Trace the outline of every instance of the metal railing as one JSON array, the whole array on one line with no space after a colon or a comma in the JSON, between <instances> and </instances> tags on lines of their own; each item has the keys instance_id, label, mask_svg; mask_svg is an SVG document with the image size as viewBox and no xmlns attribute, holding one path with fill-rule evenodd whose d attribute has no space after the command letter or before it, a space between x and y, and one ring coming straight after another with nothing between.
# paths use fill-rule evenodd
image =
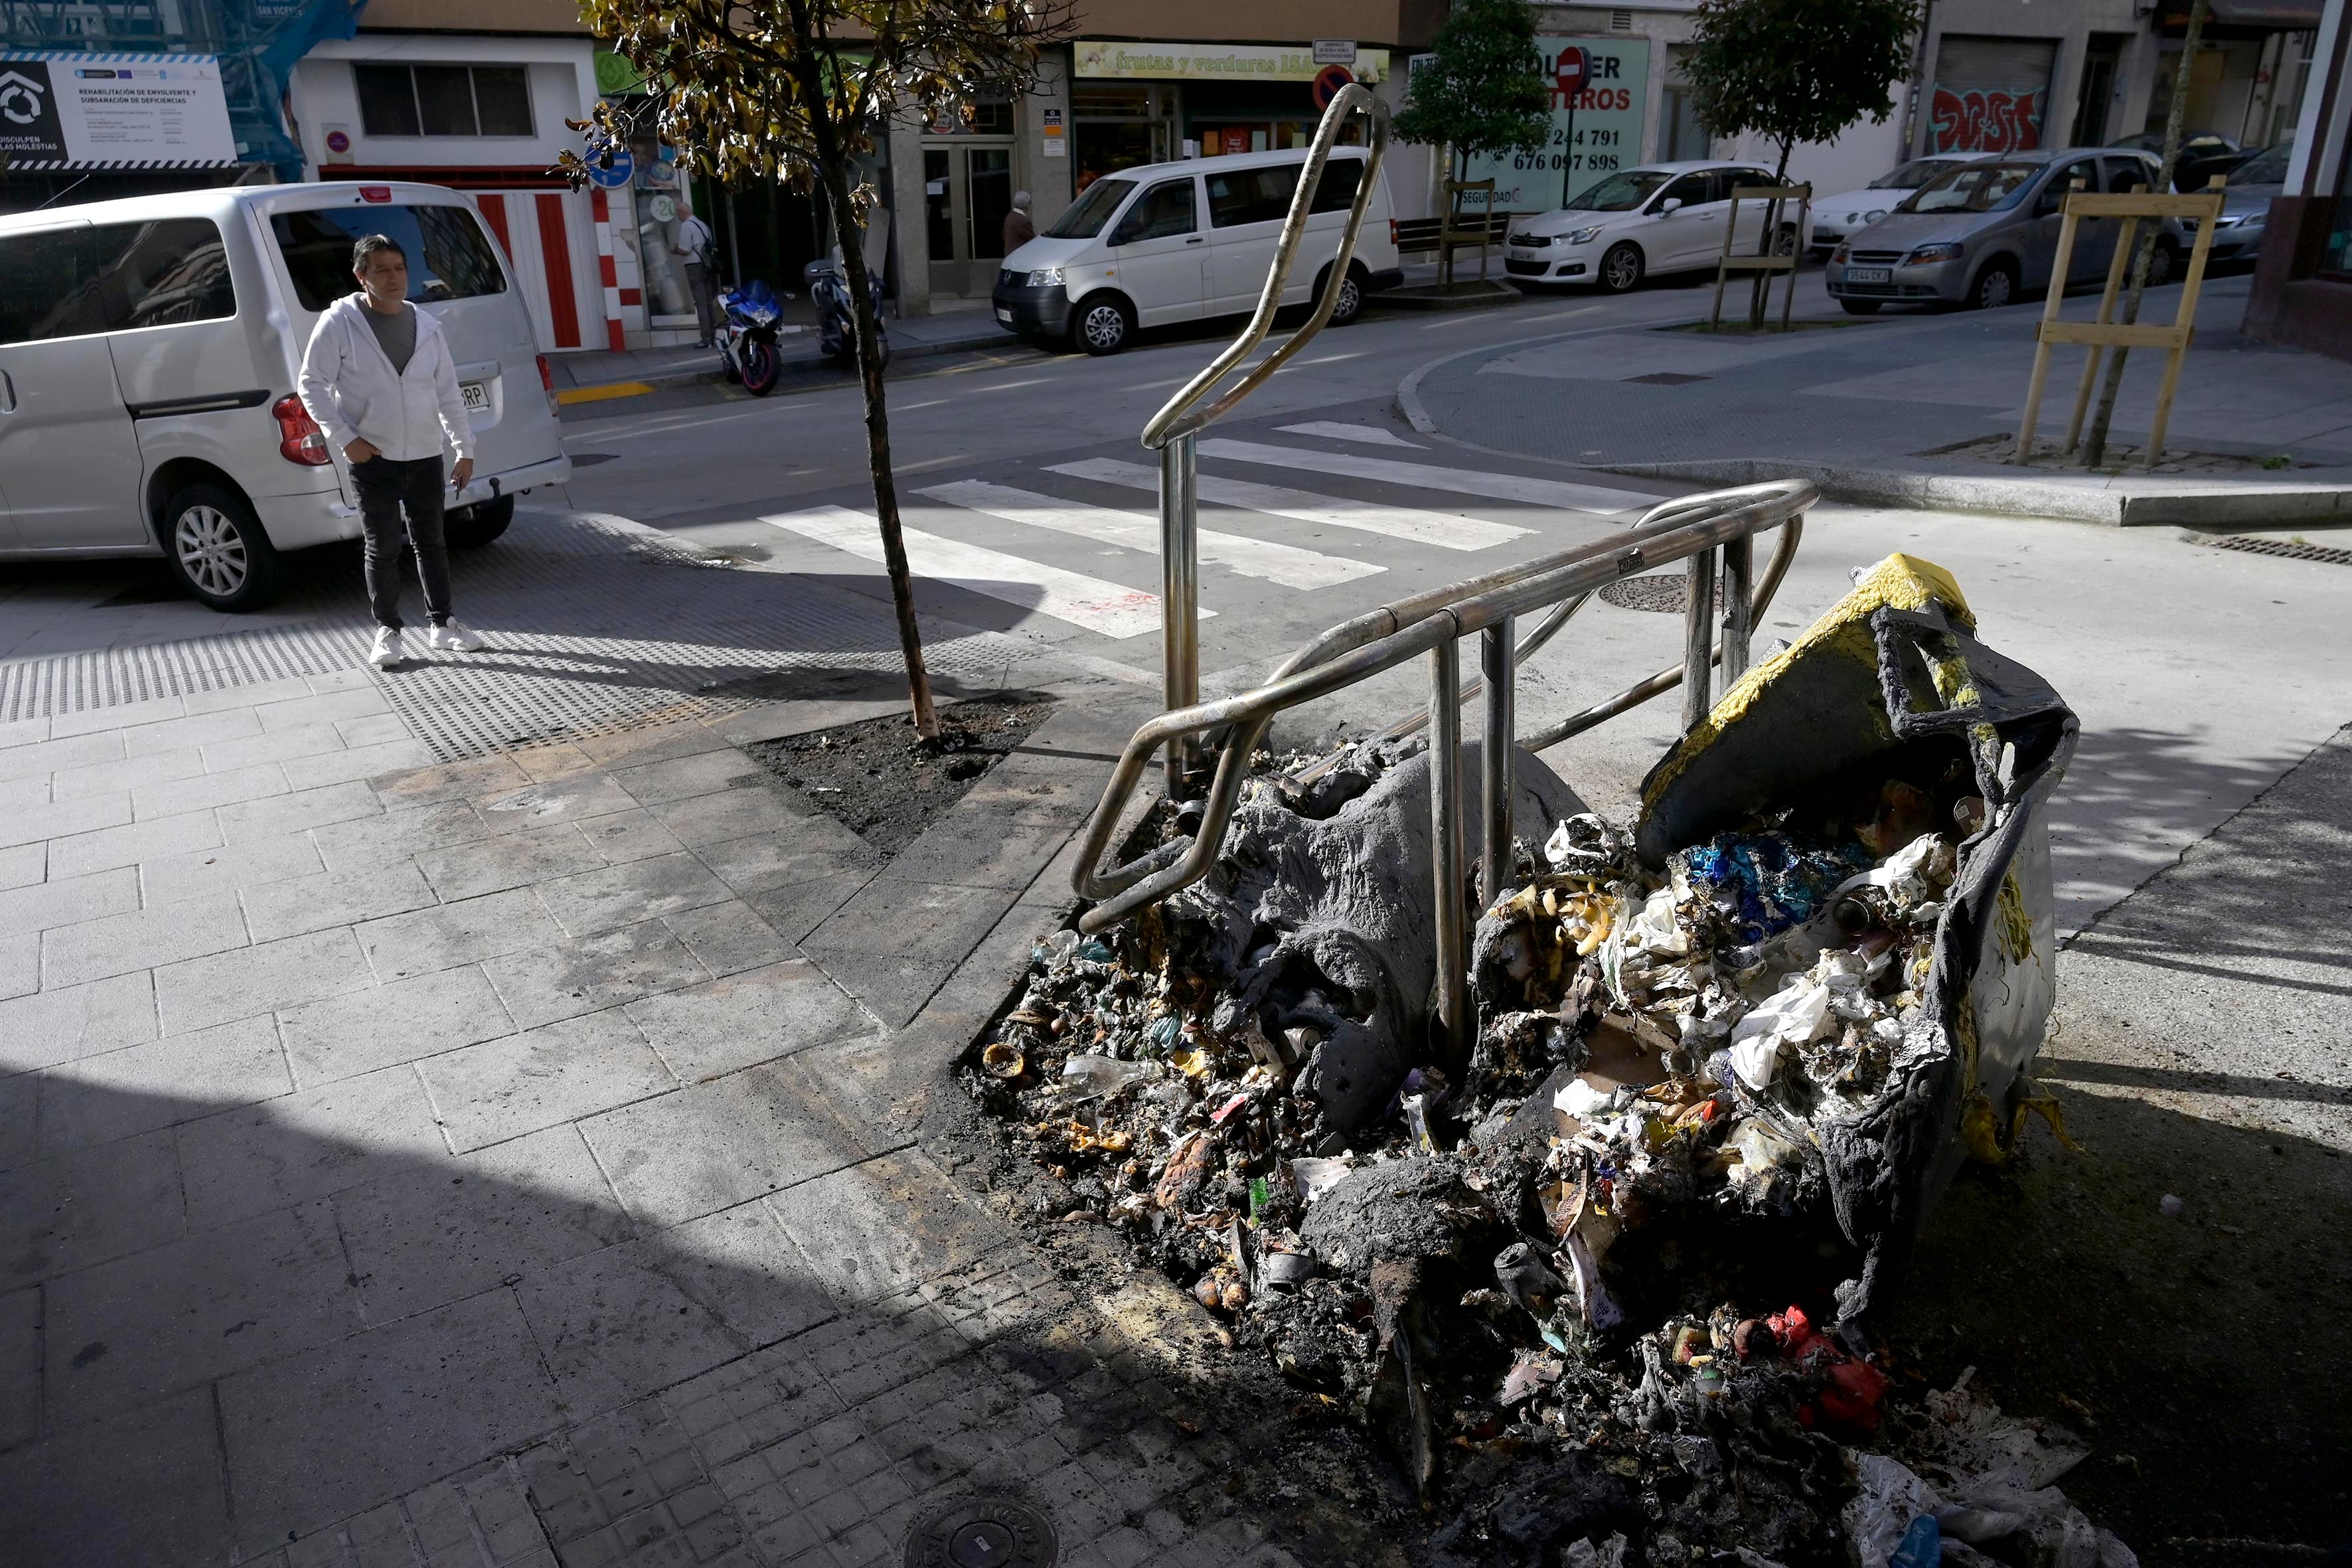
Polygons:
<instances>
[{"instance_id":1,"label":"metal railing","mask_svg":"<svg viewBox=\"0 0 2352 1568\"><path fill-rule=\"evenodd\" d=\"M1199 697L1197 511L1197 438L1200 431L1227 414L1311 341L1327 323L1343 287L1386 152L1389 132L1387 110L1365 86L1353 82L1334 95L1316 132L1277 241L1275 258L1255 310L1240 336L1165 403L1142 431L1142 444L1159 452L1163 595L1163 697L1170 710L1191 706ZM1289 338L1206 407L1192 412L1211 389L1266 338L1301 245L1327 159L1349 117L1360 110L1367 117L1369 150L1338 251L1312 314ZM1199 767L1195 740L1188 735L1171 742L1167 763L1171 794L1188 794Z\"/></svg>"},{"instance_id":2,"label":"metal railing","mask_svg":"<svg viewBox=\"0 0 2352 1568\"><path fill-rule=\"evenodd\" d=\"M1430 703L1423 715L1392 729L1393 735L1433 721L1431 795L1438 953L1437 1013L1456 1048L1468 1046L1467 931L1462 827L1461 704L1483 686L1481 899L1498 897L1510 867L1516 666L1550 637L1600 587L1661 565L1687 562L1685 658L1604 701L1515 742L1539 751L1682 684L1685 731L1711 710L1713 671L1719 668L1726 689L1747 670L1752 630L1781 582L1801 537L1802 515L1820 497L1812 484L1785 480L1671 500L1649 510L1628 534L1572 548L1400 600L1328 629L1284 661L1264 686L1222 700L1175 706L1139 728L1125 748L1089 823L1072 886L1094 905L1080 928L1096 933L1207 874L1222 844L1255 752L1275 714L1349 687L1426 653L1430 658ZM1122 866L1102 868L1109 839L1157 750L1223 731L1221 754L1196 832ZM1460 675L1460 637L1479 635L1483 680L1465 689ZM1753 535L1778 528L1780 538L1759 578L1754 571ZM1525 643L1515 643L1517 617L1549 607L1551 612ZM1716 587L1718 570L1726 579L1727 608L1717 627Z\"/></svg>"}]
</instances>

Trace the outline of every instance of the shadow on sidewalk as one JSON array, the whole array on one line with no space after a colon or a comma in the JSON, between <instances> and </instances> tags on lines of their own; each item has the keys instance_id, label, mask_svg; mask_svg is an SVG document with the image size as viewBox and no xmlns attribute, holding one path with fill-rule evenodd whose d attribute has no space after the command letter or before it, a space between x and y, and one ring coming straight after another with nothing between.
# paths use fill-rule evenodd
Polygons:
<instances>
[{"instance_id":1,"label":"shadow on sidewalk","mask_svg":"<svg viewBox=\"0 0 2352 1568\"><path fill-rule=\"evenodd\" d=\"M393 1127L333 1137L302 1125L326 1111L320 1091L246 1106L49 1079L59 1124L118 1136L0 1174L0 1251L15 1292L0 1298L0 1562L48 1567L249 1563L341 1521L364 1540L473 1533L485 1562L667 1562L689 1544L699 1562L742 1543L751 1561L778 1563L828 1540L863 1560L890 1554L920 1512L964 1490L1006 1490L1047 1511L1066 1549L1111 1535L1157 1552L1184 1540L1226 1541L1238 1557L1260 1537L1202 1477L1234 1452L1213 1429L1194 1438L1169 1419L1181 1396L1084 1310L917 1152L870 1152L820 1106L794 1057L769 1068L771 1107L799 1120L773 1192L731 1151L685 1145L614 1170L639 1215L622 1206L577 1128L567 1122L460 1157L424 1151ZM716 1184L745 1195L724 1207L693 1202Z\"/></svg>"}]
</instances>

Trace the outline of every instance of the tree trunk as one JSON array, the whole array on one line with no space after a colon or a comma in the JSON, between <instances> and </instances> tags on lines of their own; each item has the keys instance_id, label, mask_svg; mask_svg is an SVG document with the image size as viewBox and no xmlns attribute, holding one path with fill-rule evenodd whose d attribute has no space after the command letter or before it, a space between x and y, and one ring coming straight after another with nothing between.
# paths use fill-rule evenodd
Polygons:
<instances>
[{"instance_id":1,"label":"tree trunk","mask_svg":"<svg viewBox=\"0 0 2352 1568\"><path fill-rule=\"evenodd\" d=\"M2174 182L2185 122L2185 110L2202 28L2210 12L2210 0L2193 0L2169 105L2157 195L2169 193ZM2096 409L2084 441L2083 464L2087 468L2097 468L2102 460L2128 352L2126 345L2113 348ZM2136 323L2160 225L2146 219L2135 250L2130 282L2121 319L2126 323ZM2063 289L2064 280L2054 277L2050 283L2053 289ZM2031 454L2020 453L2021 460L2030 460Z\"/></svg>"},{"instance_id":2,"label":"tree trunk","mask_svg":"<svg viewBox=\"0 0 2352 1568\"><path fill-rule=\"evenodd\" d=\"M862 245L863 227L856 217L847 184L846 166L829 125L817 132L822 157L821 179L842 252L842 265L856 321L856 353L864 405L870 475L902 653L908 674L912 715L919 736L936 739L940 731L921 646L895 488L876 310L870 293Z\"/></svg>"},{"instance_id":3,"label":"tree trunk","mask_svg":"<svg viewBox=\"0 0 2352 1568\"><path fill-rule=\"evenodd\" d=\"M1759 269L1751 289L1749 327L1751 331L1762 331L1766 323L1772 273ZM1759 258L1772 254L1777 237L1772 205L1767 204L1765 210L1765 219L1757 254ZM1775 184L1787 184L1786 172L1793 146L1793 138L1781 141L1779 162L1775 173ZM1789 285L1793 288L1793 271Z\"/></svg>"}]
</instances>

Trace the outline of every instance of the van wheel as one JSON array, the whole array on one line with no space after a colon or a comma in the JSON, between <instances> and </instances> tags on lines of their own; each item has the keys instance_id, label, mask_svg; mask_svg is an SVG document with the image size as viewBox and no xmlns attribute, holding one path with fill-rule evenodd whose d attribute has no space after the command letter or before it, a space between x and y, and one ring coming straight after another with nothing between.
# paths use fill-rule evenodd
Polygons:
<instances>
[{"instance_id":1,"label":"van wheel","mask_svg":"<svg viewBox=\"0 0 2352 1568\"><path fill-rule=\"evenodd\" d=\"M2147 287L2164 287L2174 280L2179 271L2179 256L2177 247L2168 241L2159 240L2154 247L2150 256L2147 279Z\"/></svg>"},{"instance_id":2,"label":"van wheel","mask_svg":"<svg viewBox=\"0 0 2352 1568\"><path fill-rule=\"evenodd\" d=\"M1327 324L1332 326L1343 326L1350 323L1361 314L1364 302L1361 269L1352 264L1341 281L1339 293ZM1328 281L1328 268L1318 279L1314 298L1318 304Z\"/></svg>"},{"instance_id":3,"label":"van wheel","mask_svg":"<svg viewBox=\"0 0 2352 1568\"><path fill-rule=\"evenodd\" d=\"M159 519L159 539L173 570L192 595L218 611L241 614L263 608L277 595L282 577L281 560L246 499L233 490L213 484L194 484L172 495Z\"/></svg>"},{"instance_id":4,"label":"van wheel","mask_svg":"<svg viewBox=\"0 0 2352 1568\"><path fill-rule=\"evenodd\" d=\"M1083 301L1075 315L1071 332L1076 345L1091 355L1105 356L1120 352L1128 343L1136 327L1132 311L1125 300L1113 294L1099 294Z\"/></svg>"},{"instance_id":5,"label":"van wheel","mask_svg":"<svg viewBox=\"0 0 2352 1568\"><path fill-rule=\"evenodd\" d=\"M503 534L510 526L516 509L516 497L503 495L447 513L445 520L445 541L451 548L472 549L487 546Z\"/></svg>"}]
</instances>

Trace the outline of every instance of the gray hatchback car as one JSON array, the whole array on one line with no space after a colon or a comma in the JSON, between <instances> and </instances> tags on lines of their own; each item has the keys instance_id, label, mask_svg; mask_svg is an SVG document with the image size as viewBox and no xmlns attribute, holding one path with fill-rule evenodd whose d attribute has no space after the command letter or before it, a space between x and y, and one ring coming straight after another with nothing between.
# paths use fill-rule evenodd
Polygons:
<instances>
[{"instance_id":1,"label":"gray hatchback car","mask_svg":"<svg viewBox=\"0 0 2352 1568\"><path fill-rule=\"evenodd\" d=\"M1872 314L1887 303L1949 303L1969 308L1997 308L2050 286L2066 195L2078 179L2088 191L2126 194L2137 187L2155 188L2161 163L2153 154L2128 149L2072 149L1992 156L1955 166L1909 195L1884 218L1853 235L1833 252L1827 268L1827 289L1853 315ZM2105 278L2122 226L2117 219L2087 220L2078 231L2066 285L2080 285ZM2176 276L2185 238L2179 224L2168 218L2160 226L2147 281L2159 286Z\"/></svg>"}]
</instances>

